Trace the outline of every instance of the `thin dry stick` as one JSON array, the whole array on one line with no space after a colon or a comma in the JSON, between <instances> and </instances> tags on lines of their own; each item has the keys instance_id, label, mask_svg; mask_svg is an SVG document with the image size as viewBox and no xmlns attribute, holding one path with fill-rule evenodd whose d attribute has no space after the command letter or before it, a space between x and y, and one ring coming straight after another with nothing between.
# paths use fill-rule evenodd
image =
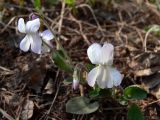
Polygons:
<instances>
[{"instance_id":1,"label":"thin dry stick","mask_svg":"<svg viewBox=\"0 0 160 120\"><path fill-rule=\"evenodd\" d=\"M82 26L80 22L78 22L80 28L80 32L82 36L89 46L91 44L88 39L86 35L84 34L82 30Z\"/></svg>"},{"instance_id":2,"label":"thin dry stick","mask_svg":"<svg viewBox=\"0 0 160 120\"><path fill-rule=\"evenodd\" d=\"M4 114L2 115L4 116L9 120L16 120L8 114L2 109L0 107L0 113Z\"/></svg>"},{"instance_id":3,"label":"thin dry stick","mask_svg":"<svg viewBox=\"0 0 160 120\"><path fill-rule=\"evenodd\" d=\"M146 2L145 3L148 8L149 9L156 15L160 18L160 14L158 10L157 9L156 5L152 4L151 5L148 1Z\"/></svg>"},{"instance_id":4,"label":"thin dry stick","mask_svg":"<svg viewBox=\"0 0 160 120\"><path fill-rule=\"evenodd\" d=\"M152 31L153 30L158 26L153 26L155 27L150 28L146 34L145 37L143 45L145 52L147 52L147 40L148 36Z\"/></svg>"},{"instance_id":5,"label":"thin dry stick","mask_svg":"<svg viewBox=\"0 0 160 120\"><path fill-rule=\"evenodd\" d=\"M149 106L150 105L154 104L155 103L160 102L160 99L157 100L152 102L151 102L144 107L144 108Z\"/></svg>"},{"instance_id":6,"label":"thin dry stick","mask_svg":"<svg viewBox=\"0 0 160 120\"><path fill-rule=\"evenodd\" d=\"M122 33L122 29L124 28L125 22L122 22L117 24L121 24L118 26L120 26L118 32L117 30L117 34L116 34L118 39L121 41L122 41L121 37L120 37Z\"/></svg>"},{"instance_id":7,"label":"thin dry stick","mask_svg":"<svg viewBox=\"0 0 160 120\"><path fill-rule=\"evenodd\" d=\"M0 32L1 33L3 33L10 25L17 17L16 16L14 17L9 21L7 25L5 25L5 26Z\"/></svg>"},{"instance_id":8,"label":"thin dry stick","mask_svg":"<svg viewBox=\"0 0 160 120\"><path fill-rule=\"evenodd\" d=\"M49 109L47 113L47 115L46 120L48 119L48 116L50 113L54 103L58 95L60 87L60 83L59 82L58 86L55 96ZM59 71L59 69L56 75L56 81L58 79Z\"/></svg>"},{"instance_id":9,"label":"thin dry stick","mask_svg":"<svg viewBox=\"0 0 160 120\"><path fill-rule=\"evenodd\" d=\"M103 36L105 36L103 32L103 30L98 21L94 13L94 12L90 6L86 4L81 4L75 8L82 7L87 7L90 11L91 12L94 19L98 27L98 28L101 32Z\"/></svg>"},{"instance_id":10,"label":"thin dry stick","mask_svg":"<svg viewBox=\"0 0 160 120\"><path fill-rule=\"evenodd\" d=\"M0 68L1 70L10 72L12 70L9 70L9 69L2 66L0 66Z\"/></svg>"},{"instance_id":11,"label":"thin dry stick","mask_svg":"<svg viewBox=\"0 0 160 120\"><path fill-rule=\"evenodd\" d=\"M133 25L131 24L124 24L125 26L135 30L138 34L141 40L143 47L146 53L147 51L147 38L149 34L154 28L153 29L151 28L146 34L144 40L141 34L144 33L145 35L145 31L142 30L134 26L133 27L134 23Z\"/></svg>"},{"instance_id":12,"label":"thin dry stick","mask_svg":"<svg viewBox=\"0 0 160 120\"><path fill-rule=\"evenodd\" d=\"M58 95L60 86L60 83L59 83L55 96L53 100L50 108L47 113L47 115L48 115L50 114L51 110L56 99ZM47 116L46 120L49 119L47 118L49 117Z\"/></svg>"},{"instance_id":13,"label":"thin dry stick","mask_svg":"<svg viewBox=\"0 0 160 120\"><path fill-rule=\"evenodd\" d=\"M86 36L83 32L81 23L79 22L81 21L77 21L78 24L80 29L80 32L83 38L86 42L89 46L91 44Z\"/></svg>"},{"instance_id":14,"label":"thin dry stick","mask_svg":"<svg viewBox=\"0 0 160 120\"><path fill-rule=\"evenodd\" d=\"M62 7L60 17L58 30L58 33L61 34L61 30L63 21L63 17L65 9L65 2L66 1L62 0Z\"/></svg>"},{"instance_id":15,"label":"thin dry stick","mask_svg":"<svg viewBox=\"0 0 160 120\"><path fill-rule=\"evenodd\" d=\"M13 26L12 28L10 25L10 24L18 18L21 17L28 17L26 15L22 15L20 16L16 16L12 17L8 23L6 24L4 28L0 30L0 33L2 33L8 28L16 29L17 28Z\"/></svg>"},{"instance_id":16,"label":"thin dry stick","mask_svg":"<svg viewBox=\"0 0 160 120\"><path fill-rule=\"evenodd\" d=\"M90 45L91 44L86 36L83 32L81 22L71 15L72 21L76 22L78 24L80 31L80 33L83 38L88 45Z\"/></svg>"},{"instance_id":17,"label":"thin dry stick","mask_svg":"<svg viewBox=\"0 0 160 120\"><path fill-rule=\"evenodd\" d=\"M138 34L141 40L142 43L142 45L144 40L142 34L143 33L145 32L141 30L134 26L132 26L128 25L128 27L131 27L132 29L136 29L135 30ZM126 25L128 24L124 24Z\"/></svg>"},{"instance_id":18,"label":"thin dry stick","mask_svg":"<svg viewBox=\"0 0 160 120\"><path fill-rule=\"evenodd\" d=\"M3 70L1 71L0 72L2 75L10 75L14 74L14 71L8 69L2 66L0 66L0 70Z\"/></svg>"}]
</instances>

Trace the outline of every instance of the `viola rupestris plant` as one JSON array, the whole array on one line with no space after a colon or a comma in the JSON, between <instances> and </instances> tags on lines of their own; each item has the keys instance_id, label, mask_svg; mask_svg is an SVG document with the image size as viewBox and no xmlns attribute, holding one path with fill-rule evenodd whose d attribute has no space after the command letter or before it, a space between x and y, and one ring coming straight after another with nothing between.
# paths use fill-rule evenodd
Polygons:
<instances>
[{"instance_id":1,"label":"viola rupestris plant","mask_svg":"<svg viewBox=\"0 0 160 120\"><path fill-rule=\"evenodd\" d=\"M93 94L95 94L96 92L97 99L101 97L97 96L97 95L101 95L98 93L102 90L100 89L108 88L112 88L121 84L123 78L119 71L111 65L113 65L114 48L112 44L108 43L104 43L104 44L102 47L100 44L96 43L94 43L87 49L87 53L90 60L92 64L98 65L98 66L92 69L88 74L86 78L88 85L95 88L94 90L89 93L92 93L89 98L83 97L85 96L77 97L73 98L68 101L66 105L66 111L73 114L88 114L94 112L99 108L99 104L94 98L92 99ZM73 88L78 88L74 86L77 86L77 77L73 77L76 78L73 80ZM78 83L79 85L79 82Z\"/></svg>"},{"instance_id":2,"label":"viola rupestris plant","mask_svg":"<svg viewBox=\"0 0 160 120\"><path fill-rule=\"evenodd\" d=\"M81 70L82 68L73 65L71 59L68 55L67 53L60 43L60 41L55 38L52 32L48 29L42 32L39 30L41 25L40 18L36 16L31 16L31 20L25 23L23 18L18 19L18 28L19 32L26 34L25 36L20 43L20 49L25 52L29 51L31 48L31 51L37 54L40 54L44 52L50 52L50 49L53 49L53 44L52 46L51 41L54 37L54 39L57 45L58 46L56 50L52 50L51 55L55 65L60 69L69 74L69 78L72 73L73 75L72 88L75 90L81 89L79 91L84 93L83 89L83 85L86 83L90 86L94 88L89 94L81 94L81 96L72 98L66 103L66 112L74 114L87 114L92 113L98 110L100 101L101 97L104 92L106 93L113 98L114 98L111 93L110 90L114 91L114 89L109 89L107 88L112 88L120 85L122 81L123 77L119 71L115 68L113 67L114 47L113 45L109 43L104 43L103 45L97 44L99 43L94 43L87 49L87 53L88 57L92 64L96 65L86 76L87 67L83 65L84 69L85 70ZM122 100L129 101L133 100L137 100L145 98L147 94L144 90L142 90L138 87L132 86L128 86L124 91L124 95L122 96ZM144 118L143 117L140 110L137 106L133 104L130 108L127 114L127 118L137 118L137 116L141 116L142 120ZM109 90L108 94L107 91L107 90ZM85 96L89 96L90 97L85 97ZM137 115L133 114L136 113Z\"/></svg>"}]
</instances>

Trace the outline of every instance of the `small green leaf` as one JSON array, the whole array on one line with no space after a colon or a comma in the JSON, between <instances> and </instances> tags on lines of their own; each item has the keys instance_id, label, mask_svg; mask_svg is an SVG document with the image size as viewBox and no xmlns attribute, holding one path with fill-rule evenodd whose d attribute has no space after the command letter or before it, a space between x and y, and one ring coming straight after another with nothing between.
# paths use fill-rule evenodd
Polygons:
<instances>
[{"instance_id":1,"label":"small green leaf","mask_svg":"<svg viewBox=\"0 0 160 120\"><path fill-rule=\"evenodd\" d=\"M143 89L138 86L133 85L131 86L130 86L126 88L125 88L124 92L124 96L126 99L139 100L146 98L147 94L147 92Z\"/></svg>"},{"instance_id":2,"label":"small green leaf","mask_svg":"<svg viewBox=\"0 0 160 120\"><path fill-rule=\"evenodd\" d=\"M87 3L92 6L95 6L96 4L96 0L87 0Z\"/></svg>"},{"instance_id":3,"label":"small green leaf","mask_svg":"<svg viewBox=\"0 0 160 120\"><path fill-rule=\"evenodd\" d=\"M35 10L40 10L41 8L41 0L34 0L34 7L37 9Z\"/></svg>"},{"instance_id":4,"label":"small green leaf","mask_svg":"<svg viewBox=\"0 0 160 120\"><path fill-rule=\"evenodd\" d=\"M144 118L143 114L140 109L137 105L133 104L129 109L127 115L127 120L144 120Z\"/></svg>"},{"instance_id":5,"label":"small green leaf","mask_svg":"<svg viewBox=\"0 0 160 120\"><path fill-rule=\"evenodd\" d=\"M65 0L65 3L70 6L73 7L75 4L75 0Z\"/></svg>"},{"instance_id":6,"label":"small green leaf","mask_svg":"<svg viewBox=\"0 0 160 120\"><path fill-rule=\"evenodd\" d=\"M124 96L120 96L118 99L118 102L122 105L128 105L128 101L125 97L124 99Z\"/></svg>"},{"instance_id":7,"label":"small green leaf","mask_svg":"<svg viewBox=\"0 0 160 120\"><path fill-rule=\"evenodd\" d=\"M145 28L145 31L150 33L154 33L155 35L160 36L160 26L155 24L156 25L151 25Z\"/></svg>"},{"instance_id":8,"label":"small green leaf","mask_svg":"<svg viewBox=\"0 0 160 120\"><path fill-rule=\"evenodd\" d=\"M94 98L99 96L100 88L96 87L98 88L96 88L89 92L89 97Z\"/></svg>"},{"instance_id":9,"label":"small green leaf","mask_svg":"<svg viewBox=\"0 0 160 120\"><path fill-rule=\"evenodd\" d=\"M160 26L158 25L152 25L148 27L147 26L146 31L155 32L155 33L160 31Z\"/></svg>"},{"instance_id":10,"label":"small green leaf","mask_svg":"<svg viewBox=\"0 0 160 120\"><path fill-rule=\"evenodd\" d=\"M90 64L86 64L86 67L88 71L91 71L95 66L96 65Z\"/></svg>"},{"instance_id":11,"label":"small green leaf","mask_svg":"<svg viewBox=\"0 0 160 120\"><path fill-rule=\"evenodd\" d=\"M90 100L88 98L84 97L80 96L82 97L76 97L69 100L66 105L66 112L74 114L89 114L95 112L99 107L99 106L98 102L96 102L90 103Z\"/></svg>"},{"instance_id":12,"label":"small green leaf","mask_svg":"<svg viewBox=\"0 0 160 120\"><path fill-rule=\"evenodd\" d=\"M64 56L63 52L60 50L56 51L55 50L53 54L52 57L54 61L54 62L57 66L58 67L63 70L67 72L73 72L72 66L67 63L67 60Z\"/></svg>"},{"instance_id":13,"label":"small green leaf","mask_svg":"<svg viewBox=\"0 0 160 120\"><path fill-rule=\"evenodd\" d=\"M89 92L89 97L94 98L99 98L106 97L110 97L111 95L111 90L109 89L101 89L97 86L96 88Z\"/></svg>"}]
</instances>

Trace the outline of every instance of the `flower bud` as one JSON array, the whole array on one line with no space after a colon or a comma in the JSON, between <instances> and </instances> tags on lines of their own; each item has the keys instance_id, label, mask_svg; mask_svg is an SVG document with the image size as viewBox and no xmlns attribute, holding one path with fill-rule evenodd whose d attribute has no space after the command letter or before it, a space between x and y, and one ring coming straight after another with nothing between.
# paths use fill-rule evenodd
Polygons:
<instances>
[{"instance_id":1,"label":"flower bud","mask_svg":"<svg viewBox=\"0 0 160 120\"><path fill-rule=\"evenodd\" d=\"M75 69L73 75L73 79L72 88L75 90L79 88L79 81L77 73L77 69Z\"/></svg>"}]
</instances>

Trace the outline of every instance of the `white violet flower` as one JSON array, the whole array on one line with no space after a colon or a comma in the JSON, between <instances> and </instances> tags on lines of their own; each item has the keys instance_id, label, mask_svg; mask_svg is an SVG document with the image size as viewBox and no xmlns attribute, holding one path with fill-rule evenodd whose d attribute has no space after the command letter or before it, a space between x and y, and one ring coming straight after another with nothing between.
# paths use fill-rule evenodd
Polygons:
<instances>
[{"instance_id":1,"label":"white violet flower","mask_svg":"<svg viewBox=\"0 0 160 120\"><path fill-rule=\"evenodd\" d=\"M26 35L20 43L20 49L24 51L25 52L27 52L31 46L31 50L35 53L39 54L41 53L41 49L42 41L39 35L38 31L40 27L40 19L38 18L31 21L29 21L25 24L23 17L22 19L21 17L18 21L18 30L22 33L26 33Z\"/></svg>"},{"instance_id":2,"label":"white violet flower","mask_svg":"<svg viewBox=\"0 0 160 120\"><path fill-rule=\"evenodd\" d=\"M18 21L18 30L22 33L26 33L26 35L20 43L20 49L24 51L25 52L27 52L30 48L31 46L31 49L34 53L41 54L42 48L43 47L42 44L42 39L51 47L53 46L51 45L50 40L54 38L53 34L50 32L52 31L46 30L41 33L38 32L38 31L40 27L40 19L38 18L35 19L27 22L26 25L23 18L20 18Z\"/></svg>"},{"instance_id":3,"label":"white violet flower","mask_svg":"<svg viewBox=\"0 0 160 120\"><path fill-rule=\"evenodd\" d=\"M98 65L98 66L91 70L88 75L87 77L87 81L90 86L92 87L97 83L100 88L113 88L111 87L116 86L120 85L121 82L123 77L122 76L118 70L112 67L113 61L114 48L112 44L106 43L105 42L103 46L99 45L101 44L95 43L88 48L87 53L89 58L92 63Z\"/></svg>"}]
</instances>

